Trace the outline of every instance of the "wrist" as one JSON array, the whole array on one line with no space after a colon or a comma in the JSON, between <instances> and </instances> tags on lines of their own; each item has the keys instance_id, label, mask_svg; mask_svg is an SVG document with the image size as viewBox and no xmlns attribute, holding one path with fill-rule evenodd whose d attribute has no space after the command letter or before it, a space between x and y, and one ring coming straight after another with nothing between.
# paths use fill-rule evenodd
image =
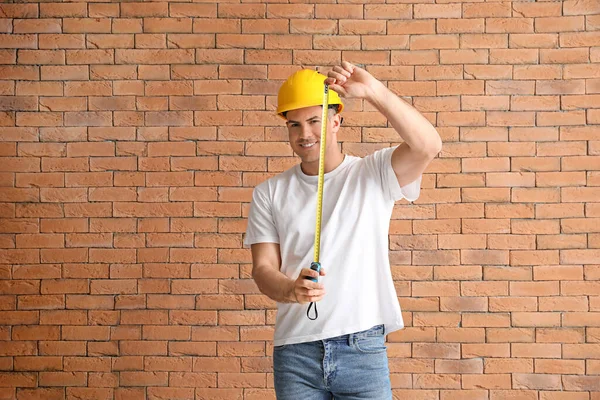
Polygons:
<instances>
[{"instance_id":1,"label":"wrist","mask_svg":"<svg viewBox=\"0 0 600 400\"><path fill-rule=\"evenodd\" d=\"M387 87L381 82L375 79L374 79L372 84L369 85L369 93L367 99L370 103L378 109L385 103L385 99L387 95L388 91Z\"/></svg>"},{"instance_id":2,"label":"wrist","mask_svg":"<svg viewBox=\"0 0 600 400\"><path fill-rule=\"evenodd\" d=\"M289 284L287 291L287 294L286 298L289 303L298 303L298 300L295 291L295 281L291 280L290 279Z\"/></svg>"}]
</instances>

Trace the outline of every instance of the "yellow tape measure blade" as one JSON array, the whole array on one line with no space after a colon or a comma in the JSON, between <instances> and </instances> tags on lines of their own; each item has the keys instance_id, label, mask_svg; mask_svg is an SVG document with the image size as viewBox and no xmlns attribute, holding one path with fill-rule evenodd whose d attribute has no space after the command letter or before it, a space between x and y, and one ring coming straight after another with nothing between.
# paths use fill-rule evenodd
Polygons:
<instances>
[{"instance_id":1,"label":"yellow tape measure blade","mask_svg":"<svg viewBox=\"0 0 600 400\"><path fill-rule=\"evenodd\" d=\"M322 208L323 190L324 180L325 158L327 125L329 88L327 84L324 85L321 125L320 152L318 181L317 202L315 234L314 253L314 261L319 263L320 249L320 238L321 230Z\"/></svg>"}]
</instances>

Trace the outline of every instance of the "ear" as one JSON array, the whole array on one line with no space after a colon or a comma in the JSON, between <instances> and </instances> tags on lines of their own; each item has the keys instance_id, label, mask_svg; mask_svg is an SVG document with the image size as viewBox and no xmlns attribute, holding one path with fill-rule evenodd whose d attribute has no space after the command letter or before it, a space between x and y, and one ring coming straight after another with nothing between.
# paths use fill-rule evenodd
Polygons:
<instances>
[{"instance_id":1,"label":"ear","mask_svg":"<svg viewBox=\"0 0 600 400\"><path fill-rule=\"evenodd\" d=\"M337 133L339 130L341 126L341 118L340 114L334 114L331 119L332 119L332 132L337 138Z\"/></svg>"},{"instance_id":2,"label":"ear","mask_svg":"<svg viewBox=\"0 0 600 400\"><path fill-rule=\"evenodd\" d=\"M338 130L341 126L343 121L343 117L338 113L336 113L334 117L334 125Z\"/></svg>"}]
</instances>

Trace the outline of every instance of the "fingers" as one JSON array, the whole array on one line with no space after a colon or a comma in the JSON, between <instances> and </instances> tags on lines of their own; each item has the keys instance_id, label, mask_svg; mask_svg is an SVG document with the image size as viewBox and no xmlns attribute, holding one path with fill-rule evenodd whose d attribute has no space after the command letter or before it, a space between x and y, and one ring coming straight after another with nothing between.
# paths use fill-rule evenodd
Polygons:
<instances>
[{"instance_id":1,"label":"fingers","mask_svg":"<svg viewBox=\"0 0 600 400\"><path fill-rule=\"evenodd\" d=\"M342 85L343 84L347 81L348 77L344 76L343 74L337 73L333 71L330 71L328 75L329 75L328 79L326 80L326 84L327 83L331 86L334 84L338 84Z\"/></svg>"},{"instance_id":2,"label":"fingers","mask_svg":"<svg viewBox=\"0 0 600 400\"><path fill-rule=\"evenodd\" d=\"M345 82L346 80L347 79L351 77L352 71L348 69L343 68L340 66L336 66L329 72L329 76L333 77L340 82Z\"/></svg>"},{"instance_id":3,"label":"fingers","mask_svg":"<svg viewBox=\"0 0 600 400\"><path fill-rule=\"evenodd\" d=\"M345 98L347 97L347 92L342 86L335 84L328 83L330 89L336 92L340 97Z\"/></svg>"},{"instance_id":4,"label":"fingers","mask_svg":"<svg viewBox=\"0 0 600 400\"><path fill-rule=\"evenodd\" d=\"M336 74L331 71L327 74L330 75L325 79L324 83L328 85L332 89L339 93L339 90L343 90L340 85L344 84L345 83L347 78L342 75Z\"/></svg>"},{"instance_id":5,"label":"fingers","mask_svg":"<svg viewBox=\"0 0 600 400\"><path fill-rule=\"evenodd\" d=\"M302 288L296 287L296 296L299 303L302 304L320 300L324 297L325 293L325 289L312 289Z\"/></svg>"},{"instance_id":6,"label":"fingers","mask_svg":"<svg viewBox=\"0 0 600 400\"><path fill-rule=\"evenodd\" d=\"M302 304L320 300L324 297L325 293L324 285L305 278L308 277L318 279L319 275L323 276L326 274L324 269L322 269L318 272L308 268L303 268L295 283L294 291L297 301Z\"/></svg>"},{"instance_id":7,"label":"fingers","mask_svg":"<svg viewBox=\"0 0 600 400\"><path fill-rule=\"evenodd\" d=\"M336 92L339 96L343 98L347 97L348 94L345 88L339 84L335 83L339 81L334 78L328 78L325 80L325 84L327 84L329 88L330 89Z\"/></svg>"},{"instance_id":8,"label":"fingers","mask_svg":"<svg viewBox=\"0 0 600 400\"><path fill-rule=\"evenodd\" d=\"M317 279L319 277L319 273L316 271L309 268L303 268L300 273L300 277L303 278L309 277ZM310 280L307 281L311 282Z\"/></svg>"},{"instance_id":9,"label":"fingers","mask_svg":"<svg viewBox=\"0 0 600 400\"><path fill-rule=\"evenodd\" d=\"M300 304L304 304L313 302L317 302L323 299L324 296L313 296L311 297L307 297L303 298L304 302L303 300Z\"/></svg>"},{"instance_id":10,"label":"fingers","mask_svg":"<svg viewBox=\"0 0 600 400\"><path fill-rule=\"evenodd\" d=\"M324 268L321 268L319 272L309 268L306 268L301 271L300 276L301 277L305 277L303 278L309 277L313 278L318 279L319 276L325 276L326 272ZM309 280L308 280L308 282L313 282Z\"/></svg>"},{"instance_id":11,"label":"fingers","mask_svg":"<svg viewBox=\"0 0 600 400\"><path fill-rule=\"evenodd\" d=\"M342 61L342 67L351 74L355 71L354 70L355 66L352 64L346 61Z\"/></svg>"},{"instance_id":12,"label":"fingers","mask_svg":"<svg viewBox=\"0 0 600 400\"><path fill-rule=\"evenodd\" d=\"M303 304L309 302L318 301L322 299L325 295L325 289L310 289L303 287L298 287L298 285L295 289L295 295L298 303Z\"/></svg>"},{"instance_id":13,"label":"fingers","mask_svg":"<svg viewBox=\"0 0 600 400\"><path fill-rule=\"evenodd\" d=\"M325 82L329 87L329 88L337 93L344 98L348 96L348 93L344 86L349 79L351 79L356 67L352 64L346 61L342 61L341 65L336 66L331 70L329 71Z\"/></svg>"},{"instance_id":14,"label":"fingers","mask_svg":"<svg viewBox=\"0 0 600 400\"><path fill-rule=\"evenodd\" d=\"M329 85L336 84L343 84L347 79L351 77L353 70L351 66L344 66L345 64L341 66L336 66L328 72L328 79L326 80ZM343 63L350 64L345 62Z\"/></svg>"}]
</instances>

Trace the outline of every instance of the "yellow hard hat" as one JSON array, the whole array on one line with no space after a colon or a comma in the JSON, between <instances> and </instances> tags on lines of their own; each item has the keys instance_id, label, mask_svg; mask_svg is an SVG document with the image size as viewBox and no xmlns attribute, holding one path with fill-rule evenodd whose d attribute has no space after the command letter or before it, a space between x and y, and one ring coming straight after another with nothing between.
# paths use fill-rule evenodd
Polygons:
<instances>
[{"instance_id":1,"label":"yellow hard hat","mask_svg":"<svg viewBox=\"0 0 600 400\"><path fill-rule=\"evenodd\" d=\"M301 69L290 76L281 86L278 93L278 101L277 114L283 117L285 112L301 108L315 106L323 104L323 99L324 81L327 77L314 70L308 69ZM329 105L338 105L337 112L340 113L344 106L338 94L334 90L329 90Z\"/></svg>"}]
</instances>

